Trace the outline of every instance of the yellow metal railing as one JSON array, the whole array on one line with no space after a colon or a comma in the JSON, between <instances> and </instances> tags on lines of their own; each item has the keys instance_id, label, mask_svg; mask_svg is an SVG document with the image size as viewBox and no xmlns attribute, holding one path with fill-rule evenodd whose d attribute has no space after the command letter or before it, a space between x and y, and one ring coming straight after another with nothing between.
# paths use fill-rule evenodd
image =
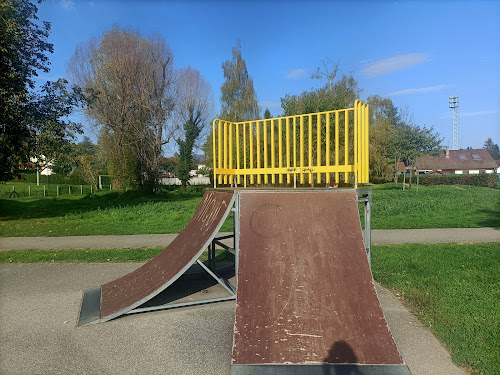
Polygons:
<instances>
[{"instance_id":1,"label":"yellow metal railing","mask_svg":"<svg viewBox=\"0 0 500 375\"><path fill-rule=\"evenodd\" d=\"M216 119L213 123L214 186L221 185L244 186L258 184L306 184L319 186L323 183L327 184L333 181L337 183L341 180L354 183L355 187L360 183L368 183L369 148L368 141L368 104L356 99L353 108L309 114L242 122L232 122Z\"/></svg>"}]
</instances>

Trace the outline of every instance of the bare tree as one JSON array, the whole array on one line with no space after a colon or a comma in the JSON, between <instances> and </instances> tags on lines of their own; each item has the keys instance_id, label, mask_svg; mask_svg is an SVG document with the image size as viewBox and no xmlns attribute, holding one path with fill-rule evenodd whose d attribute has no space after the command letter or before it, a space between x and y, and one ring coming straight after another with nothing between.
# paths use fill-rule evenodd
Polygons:
<instances>
[{"instance_id":1,"label":"bare tree","mask_svg":"<svg viewBox=\"0 0 500 375\"><path fill-rule=\"evenodd\" d=\"M179 162L177 166L177 173L178 177L182 182L182 186L185 187L189 179L189 175L193 162L193 149L195 144L203 130L207 128L213 113L213 105L212 94L210 86L200 74L198 70L188 67L177 72L176 79L176 101L175 114L176 122L181 123L184 131L183 138L177 138L177 143L179 147Z\"/></svg>"},{"instance_id":2,"label":"bare tree","mask_svg":"<svg viewBox=\"0 0 500 375\"><path fill-rule=\"evenodd\" d=\"M175 122L169 121L174 107L173 90L173 55L165 41L160 36L145 38L136 32L116 27L104 34L100 40L92 39L77 47L68 67L75 84L81 87L87 98L86 114L93 119L99 130L99 141L100 153L107 163L109 172L112 176L116 189L133 183L146 190L154 190L158 179L158 165L161 155L162 146L172 138L176 129Z\"/></svg>"}]
</instances>

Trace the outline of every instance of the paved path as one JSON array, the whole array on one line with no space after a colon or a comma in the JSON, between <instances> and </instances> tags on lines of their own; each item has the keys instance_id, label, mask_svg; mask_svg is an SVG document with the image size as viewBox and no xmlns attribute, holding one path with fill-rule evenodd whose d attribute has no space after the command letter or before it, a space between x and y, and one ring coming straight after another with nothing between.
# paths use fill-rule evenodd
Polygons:
<instances>
[{"instance_id":1,"label":"paved path","mask_svg":"<svg viewBox=\"0 0 500 375\"><path fill-rule=\"evenodd\" d=\"M80 327L76 327L82 295L82 290L108 282L137 268L139 264L1 264L0 272L0 374L122 375L135 374L218 375L229 374L235 310L235 301L125 316L105 323ZM449 354L427 328L423 327L412 314L408 312L396 297L380 285L376 285L380 302L392 334L403 358L414 375L467 375L467 371L453 364ZM220 291L208 285L206 289L196 293L193 298L209 298ZM176 285L181 288L185 287L184 281Z\"/></svg>"},{"instance_id":2,"label":"paved path","mask_svg":"<svg viewBox=\"0 0 500 375\"><path fill-rule=\"evenodd\" d=\"M152 247L165 247L174 239L177 234L147 234L143 235L126 235L114 236L110 235L92 236L43 237L0 237L0 250L37 249L70 249L93 248L129 248ZM442 229L418 229L372 230L372 244L431 243L469 243L492 242L500 242L500 228L444 228Z\"/></svg>"}]
</instances>

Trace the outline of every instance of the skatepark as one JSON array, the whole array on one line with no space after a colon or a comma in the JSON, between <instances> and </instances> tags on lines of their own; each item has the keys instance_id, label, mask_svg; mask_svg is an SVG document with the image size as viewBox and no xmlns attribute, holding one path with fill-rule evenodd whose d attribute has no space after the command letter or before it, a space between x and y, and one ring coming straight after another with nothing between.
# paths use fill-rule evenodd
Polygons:
<instances>
[{"instance_id":1,"label":"skatepark","mask_svg":"<svg viewBox=\"0 0 500 375\"><path fill-rule=\"evenodd\" d=\"M133 265L95 264L3 265L1 275L2 370L6 373L98 374L155 373L190 374L451 374L466 373L452 364L448 353L427 329L423 328L390 292L374 283L370 269L370 196L357 186L368 181L368 106L356 100L355 108L302 116L292 119L271 119L269 143L265 120L254 124L214 122L214 157L216 189L208 190L193 217L184 230L160 254L141 266ZM209 259L208 265L196 261L206 248L211 253L224 237L217 233L231 210L234 214L233 245L228 249L234 253L234 265L219 267ZM344 183L352 182L353 188L296 188L306 184L339 183L342 178ZM339 118L345 123L344 153L339 148ZM275 147L275 122L279 129L279 152ZM364 218L359 218L358 203L364 204ZM321 130L322 121L336 129L330 136L330 126ZM255 183L265 187L257 190L247 186ZM294 188L275 187L288 182ZM313 128L317 146L313 148ZM354 121L349 123L350 110Z\"/></svg>"}]
</instances>

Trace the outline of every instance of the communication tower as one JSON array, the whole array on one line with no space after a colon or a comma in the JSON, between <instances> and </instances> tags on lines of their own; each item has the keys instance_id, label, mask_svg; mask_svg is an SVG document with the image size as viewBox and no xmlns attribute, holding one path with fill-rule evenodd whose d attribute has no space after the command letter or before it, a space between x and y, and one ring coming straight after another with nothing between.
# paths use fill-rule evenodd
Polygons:
<instances>
[{"instance_id":1,"label":"communication tower","mask_svg":"<svg viewBox=\"0 0 500 375\"><path fill-rule=\"evenodd\" d=\"M458 114L459 101L458 96L449 96L449 107L453 109L453 149L458 151L459 147L459 112Z\"/></svg>"}]
</instances>

